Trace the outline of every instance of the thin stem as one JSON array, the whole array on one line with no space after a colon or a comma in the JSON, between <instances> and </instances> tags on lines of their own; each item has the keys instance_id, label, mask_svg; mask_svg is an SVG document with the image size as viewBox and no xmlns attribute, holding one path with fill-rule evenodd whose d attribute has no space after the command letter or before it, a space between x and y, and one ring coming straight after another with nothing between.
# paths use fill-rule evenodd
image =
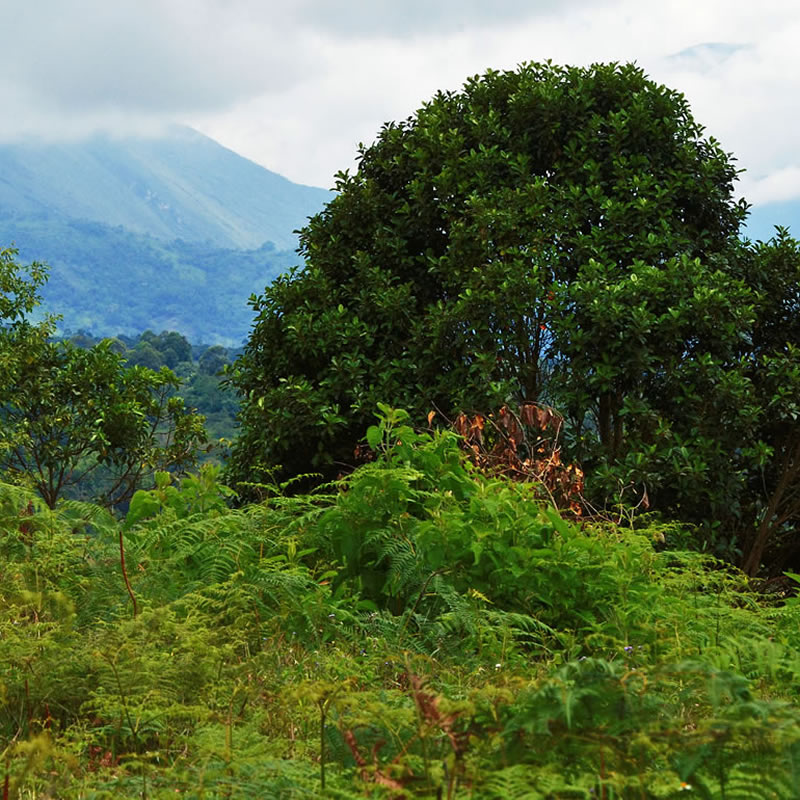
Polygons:
<instances>
[{"instance_id":1,"label":"thin stem","mask_svg":"<svg viewBox=\"0 0 800 800\"><path fill-rule=\"evenodd\" d=\"M323 698L319 703L320 707L320 780L321 788L324 792L325 786L325 762L326 758L325 741L326 702Z\"/></svg>"},{"instance_id":2,"label":"thin stem","mask_svg":"<svg viewBox=\"0 0 800 800\"><path fill-rule=\"evenodd\" d=\"M132 601L133 607L133 615L135 619L139 611L138 610L137 602L128 577L125 561L123 534L122 525L119 528L119 539L120 561L122 573L128 593Z\"/></svg>"}]
</instances>

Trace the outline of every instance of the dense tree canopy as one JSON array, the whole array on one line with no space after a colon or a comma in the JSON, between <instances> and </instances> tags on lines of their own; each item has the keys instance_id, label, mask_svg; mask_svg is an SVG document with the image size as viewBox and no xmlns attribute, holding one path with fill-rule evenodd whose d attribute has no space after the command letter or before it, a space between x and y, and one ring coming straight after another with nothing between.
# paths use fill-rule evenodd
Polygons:
<instances>
[{"instance_id":1,"label":"dense tree canopy","mask_svg":"<svg viewBox=\"0 0 800 800\"><path fill-rule=\"evenodd\" d=\"M339 175L338 196L303 231L300 245L305 267L278 280L254 301L257 318L246 353L232 379L244 398L243 429L232 472L245 479L254 461L281 463L291 472L345 462L379 400L390 399L417 411L492 404L512 393L539 400L548 394L543 371L553 356L552 303L587 269L626 275L635 259L659 268L675 257L696 258L720 250L737 231L745 210L731 200L735 168L713 139L704 139L682 95L651 82L637 67L612 65L578 69L531 63L514 72L493 72L469 80L461 92L440 93L405 122L386 124L374 145L361 149L358 173ZM566 296L563 309L575 302Z\"/></svg>"},{"instance_id":2,"label":"dense tree canopy","mask_svg":"<svg viewBox=\"0 0 800 800\"><path fill-rule=\"evenodd\" d=\"M694 121L684 96L649 80L636 66L613 64L571 69L546 63L472 78L460 92L439 93L407 121L385 124L373 146L361 148L358 172L338 175L338 195L301 233L304 266L282 277L252 301L257 315L247 349L229 374L242 399L241 432L229 465L229 477L243 483L316 471L329 478L353 464L353 449L380 400L407 408L420 423L432 408L451 418L460 410L489 410L511 400L550 403L565 414L564 454L587 467L587 501L597 509L629 499L707 526L714 545L730 555L740 550L754 572L753 531L769 516L773 534L788 521L770 511L768 462L785 450L788 402L764 375L783 375L797 328L783 324L796 308L798 245L787 237L755 248L737 238L747 205L733 198L736 170L732 158ZM771 485L779 487L787 471L776 467ZM724 519L726 534L710 526L711 518ZM756 502L752 491L757 482L764 488Z\"/></svg>"}]
</instances>

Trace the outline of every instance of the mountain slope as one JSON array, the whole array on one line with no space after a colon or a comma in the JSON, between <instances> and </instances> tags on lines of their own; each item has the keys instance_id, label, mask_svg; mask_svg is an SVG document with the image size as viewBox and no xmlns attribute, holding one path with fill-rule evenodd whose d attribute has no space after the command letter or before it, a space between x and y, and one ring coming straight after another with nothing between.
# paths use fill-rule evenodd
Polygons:
<instances>
[{"instance_id":1,"label":"mountain slope","mask_svg":"<svg viewBox=\"0 0 800 800\"><path fill-rule=\"evenodd\" d=\"M177 240L170 242L95 222L44 216L17 221L12 225L0 219L0 241L10 242L13 234L20 251L20 261L46 260L51 267L50 278L42 292L44 311L62 315L61 330L86 330L97 336L136 335L147 329L179 331L193 342L238 346L247 335L252 317L247 297L262 290L275 276L300 261L293 251L277 251L271 243L254 250L224 249Z\"/></svg>"},{"instance_id":2,"label":"mountain slope","mask_svg":"<svg viewBox=\"0 0 800 800\"><path fill-rule=\"evenodd\" d=\"M323 189L298 185L238 155L192 129L177 126L160 138L114 138L99 135L84 141L56 144L33 142L0 146L0 217L11 219L45 215L49 218L87 219L165 240L181 239L226 248L254 249L271 240L279 249L293 249L296 243L293 230L302 226L309 215L315 214L332 195Z\"/></svg>"},{"instance_id":3,"label":"mountain slope","mask_svg":"<svg viewBox=\"0 0 800 800\"><path fill-rule=\"evenodd\" d=\"M24 262L43 261L51 266L50 280L43 291L44 311L63 315L62 329L85 329L96 335L137 334L146 329L176 329L193 341L238 346L248 331L252 315L246 299L253 293L259 293L278 273L297 263L295 231L333 196L329 191L295 184L239 156L189 128L175 128L161 138L114 138L99 136L80 142L49 144L33 142L0 146L0 246L16 245Z\"/></svg>"}]
</instances>

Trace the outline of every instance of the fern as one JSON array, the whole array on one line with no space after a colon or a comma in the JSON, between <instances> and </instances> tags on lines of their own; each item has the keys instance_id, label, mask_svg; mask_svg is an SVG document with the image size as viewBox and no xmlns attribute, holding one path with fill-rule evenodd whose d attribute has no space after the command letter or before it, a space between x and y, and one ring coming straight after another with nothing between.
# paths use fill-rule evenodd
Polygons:
<instances>
[{"instance_id":1,"label":"fern","mask_svg":"<svg viewBox=\"0 0 800 800\"><path fill-rule=\"evenodd\" d=\"M563 775L553 774L552 768L532 769L530 765L517 764L490 773L474 795L477 800L542 800L576 798L583 800L594 800L597 796L594 783L587 780L585 787L577 786L564 779Z\"/></svg>"},{"instance_id":2,"label":"fern","mask_svg":"<svg viewBox=\"0 0 800 800\"><path fill-rule=\"evenodd\" d=\"M800 604L787 597L781 606L754 593L740 576L699 553L655 552L652 531L571 525L541 506L526 488L476 475L454 458L450 441L433 437L400 447L320 495L271 498L262 505L227 509L208 479L176 486L162 478L162 499L144 493L135 516L121 523L95 506L69 502L52 512L35 503L29 515L25 490L0 486L0 762L23 796L103 797L124 796L173 797L176 789L195 797L390 797L561 798L797 797L799 768ZM131 620L115 547L122 529L140 614ZM54 753L26 773L22 743L47 733ZM320 687L338 687L321 722ZM326 794L320 790L320 741L327 751Z\"/></svg>"}]
</instances>

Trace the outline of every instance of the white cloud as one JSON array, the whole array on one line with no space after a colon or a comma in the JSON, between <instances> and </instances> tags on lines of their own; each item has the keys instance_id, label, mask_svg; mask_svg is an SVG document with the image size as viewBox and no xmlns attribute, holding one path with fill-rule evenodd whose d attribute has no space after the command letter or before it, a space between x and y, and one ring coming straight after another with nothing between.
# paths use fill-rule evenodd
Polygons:
<instances>
[{"instance_id":1,"label":"white cloud","mask_svg":"<svg viewBox=\"0 0 800 800\"><path fill-rule=\"evenodd\" d=\"M756 205L763 205L800 199L800 165L796 164L778 169L765 177L754 181L750 185L746 196L748 201Z\"/></svg>"},{"instance_id":2,"label":"white cloud","mask_svg":"<svg viewBox=\"0 0 800 800\"><path fill-rule=\"evenodd\" d=\"M276 25L252 26L247 15L231 15L223 4L213 1L179 0L31 0L0 4L0 28L3 32L3 68L0 79L0 97L3 102L3 129L7 138L17 129L26 131L47 119L76 128L121 121L172 120L199 110L221 110L277 86L287 88L317 69L314 54L303 41Z\"/></svg>"},{"instance_id":3,"label":"white cloud","mask_svg":"<svg viewBox=\"0 0 800 800\"><path fill-rule=\"evenodd\" d=\"M0 29L4 34L4 67L0 75L0 137L49 133L58 137L96 128L145 129L170 121L188 122L230 147L295 180L330 187L335 171L352 166L358 141L371 142L383 122L409 116L438 89L457 89L467 77L490 68L514 68L520 61L552 59L559 63L586 64L596 61L637 61L654 78L686 93L696 117L748 171L740 187L753 197L777 196L791 180L800 121L800 8L793 0L673 0L669 3L642 3L638 0L439 0L293 0L29 0L0 3Z\"/></svg>"}]
</instances>

